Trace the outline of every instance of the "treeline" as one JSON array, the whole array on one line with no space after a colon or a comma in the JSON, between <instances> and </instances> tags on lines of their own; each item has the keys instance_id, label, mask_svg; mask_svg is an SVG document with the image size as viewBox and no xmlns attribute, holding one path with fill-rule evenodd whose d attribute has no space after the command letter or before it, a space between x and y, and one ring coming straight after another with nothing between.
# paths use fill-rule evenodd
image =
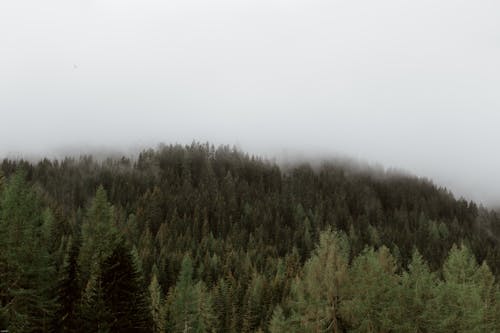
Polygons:
<instances>
[{"instance_id":1,"label":"treeline","mask_svg":"<svg viewBox=\"0 0 500 333\"><path fill-rule=\"evenodd\" d=\"M90 156L33 162L18 160L2 160L0 181L0 328L15 332L312 332L500 332L500 295L496 279L500 271L500 222L496 213L461 199L423 179L327 163L315 168L305 164L285 168L225 146L219 147L195 143L189 146L172 145L142 152L137 159L117 158L97 161Z\"/></svg>"}]
</instances>

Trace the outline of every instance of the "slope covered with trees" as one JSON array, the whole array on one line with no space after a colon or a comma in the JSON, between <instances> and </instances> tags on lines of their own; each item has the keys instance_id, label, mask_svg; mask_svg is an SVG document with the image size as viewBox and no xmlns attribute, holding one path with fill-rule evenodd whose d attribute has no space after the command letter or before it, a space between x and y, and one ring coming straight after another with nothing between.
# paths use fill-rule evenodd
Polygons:
<instances>
[{"instance_id":1,"label":"slope covered with trees","mask_svg":"<svg viewBox=\"0 0 500 333\"><path fill-rule=\"evenodd\" d=\"M387 332L500 332L500 293L497 279L500 273L500 220L496 213L461 199L423 179L331 163L315 167L305 164L283 167L229 148L195 143L189 146L170 145L142 152L137 159L117 158L97 161L90 156L33 162L18 160L3 160L0 169L0 328L15 332Z\"/></svg>"}]
</instances>

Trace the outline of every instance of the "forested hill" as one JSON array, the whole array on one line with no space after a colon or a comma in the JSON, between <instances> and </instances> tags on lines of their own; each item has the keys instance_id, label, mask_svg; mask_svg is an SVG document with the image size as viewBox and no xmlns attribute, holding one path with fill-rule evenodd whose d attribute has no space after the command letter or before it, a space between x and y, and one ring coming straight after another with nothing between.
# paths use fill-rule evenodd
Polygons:
<instances>
[{"instance_id":1,"label":"forested hill","mask_svg":"<svg viewBox=\"0 0 500 333\"><path fill-rule=\"evenodd\" d=\"M500 331L500 294L495 279L500 273L500 218L493 212L461 199L425 180L409 176L352 168L345 164L325 163L318 167L302 164L285 168L225 146L215 148L207 144L193 144L189 146L171 145L141 152L137 159L115 158L97 161L90 156L41 161L5 160L0 165L0 328L10 332L69 331L94 332L257 332L489 332Z\"/></svg>"}]
</instances>

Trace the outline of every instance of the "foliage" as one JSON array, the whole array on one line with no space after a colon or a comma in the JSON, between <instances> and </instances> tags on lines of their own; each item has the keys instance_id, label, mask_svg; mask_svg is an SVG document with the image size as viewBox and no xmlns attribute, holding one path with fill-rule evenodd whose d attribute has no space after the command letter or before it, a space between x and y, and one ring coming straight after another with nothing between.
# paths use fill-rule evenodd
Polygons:
<instances>
[{"instance_id":1,"label":"foliage","mask_svg":"<svg viewBox=\"0 0 500 333\"><path fill-rule=\"evenodd\" d=\"M143 151L134 160L125 157L98 160L91 156L33 162L5 159L0 164L0 328L15 332L66 331L244 332L500 332L500 292L497 280L500 270L500 218L497 213L461 199L423 179L341 163L277 165L226 146L193 143L189 146L171 145Z\"/></svg>"}]
</instances>

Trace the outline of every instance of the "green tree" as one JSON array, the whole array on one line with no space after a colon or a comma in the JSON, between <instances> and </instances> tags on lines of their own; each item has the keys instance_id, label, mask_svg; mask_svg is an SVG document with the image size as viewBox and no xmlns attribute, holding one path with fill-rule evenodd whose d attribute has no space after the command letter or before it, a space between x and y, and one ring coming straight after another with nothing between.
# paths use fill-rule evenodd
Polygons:
<instances>
[{"instance_id":1,"label":"green tree","mask_svg":"<svg viewBox=\"0 0 500 333\"><path fill-rule=\"evenodd\" d=\"M81 291L79 271L77 260L79 251L79 246L77 242L70 241L63 265L61 274L57 288L57 307L54 314L53 329L56 332L75 332L79 330L80 321L79 304L81 296Z\"/></svg>"},{"instance_id":2,"label":"green tree","mask_svg":"<svg viewBox=\"0 0 500 333\"><path fill-rule=\"evenodd\" d=\"M288 333L297 332L297 328L290 324L290 320L285 318L284 312L281 306L277 305L273 312L273 313L269 326L269 332L272 333Z\"/></svg>"},{"instance_id":3,"label":"green tree","mask_svg":"<svg viewBox=\"0 0 500 333\"><path fill-rule=\"evenodd\" d=\"M322 331L341 332L343 327L340 317L340 306L344 296L344 292L343 288L348 279L349 244L345 235L334 231L329 230L321 233L320 237L320 241L311 258L305 263L302 277L296 280L292 287L292 299L291 304L293 316L297 317L300 322L300 326L304 332L318 332Z\"/></svg>"},{"instance_id":4,"label":"green tree","mask_svg":"<svg viewBox=\"0 0 500 333\"><path fill-rule=\"evenodd\" d=\"M0 198L0 260L0 316L6 326L0 329L8 329L12 332L27 332L47 330L54 307L51 292L53 288L52 284L54 272L47 250L41 236L42 232L42 213L39 198L26 182L22 172L18 172L10 178Z\"/></svg>"},{"instance_id":5,"label":"green tree","mask_svg":"<svg viewBox=\"0 0 500 333\"><path fill-rule=\"evenodd\" d=\"M162 290L157 278L156 273L153 274L149 288L148 287L151 303L151 314L154 326L153 327L153 331L159 333L165 331L165 312L163 296Z\"/></svg>"},{"instance_id":6,"label":"green tree","mask_svg":"<svg viewBox=\"0 0 500 333\"><path fill-rule=\"evenodd\" d=\"M107 200L107 194L103 187L99 186L95 196L91 203L82 226L82 244L79 256L79 264L82 276L82 280L85 285L89 279L91 274L99 275L99 269L103 262L109 257L120 240L120 236L114 224L114 215L113 208Z\"/></svg>"},{"instance_id":7,"label":"green tree","mask_svg":"<svg viewBox=\"0 0 500 333\"><path fill-rule=\"evenodd\" d=\"M260 327L262 319L264 318L264 298L265 294L264 279L261 275L256 273L253 276L247 289L244 301L243 316L242 332L254 332Z\"/></svg>"},{"instance_id":8,"label":"green tree","mask_svg":"<svg viewBox=\"0 0 500 333\"><path fill-rule=\"evenodd\" d=\"M192 261L190 257L186 255L182 262L181 269L177 283L169 297L169 313L171 321L172 332L186 333L191 332L199 333L206 332L210 332L214 324L212 321L214 317L211 301L202 283L193 284L193 270Z\"/></svg>"},{"instance_id":9,"label":"green tree","mask_svg":"<svg viewBox=\"0 0 500 333\"><path fill-rule=\"evenodd\" d=\"M99 277L95 271L90 276L82 297L81 307L82 331L90 332L105 333L111 332L111 326L112 318L111 311L105 301L105 293L102 285L102 281L100 275Z\"/></svg>"},{"instance_id":10,"label":"green tree","mask_svg":"<svg viewBox=\"0 0 500 333\"><path fill-rule=\"evenodd\" d=\"M104 303L109 310L110 318L109 326L112 332L150 332L152 329L152 323L151 312L145 284L139 270L134 263L134 260L130 251L122 242L116 246L111 255L102 263L100 281L104 299Z\"/></svg>"},{"instance_id":11,"label":"green tree","mask_svg":"<svg viewBox=\"0 0 500 333\"><path fill-rule=\"evenodd\" d=\"M411 261L408 266L408 270L404 272L401 278L401 282L400 294L397 300L400 310L394 327L397 332L406 332L410 333L419 332L429 332L434 330L429 318L434 310L431 306L436 296L438 281L437 277L430 270L420 253L415 249L413 253Z\"/></svg>"},{"instance_id":12,"label":"green tree","mask_svg":"<svg viewBox=\"0 0 500 333\"><path fill-rule=\"evenodd\" d=\"M500 312L500 305L498 297L500 294L499 288L495 278L486 262L483 262L480 266L475 275L475 282L479 288L480 297L482 301L483 315L481 327L482 327L483 331L494 332L500 332L500 320L498 320L498 315Z\"/></svg>"},{"instance_id":13,"label":"green tree","mask_svg":"<svg viewBox=\"0 0 500 333\"><path fill-rule=\"evenodd\" d=\"M342 316L351 328L353 332L391 332L394 328L394 323L398 320L397 316L399 305L397 301L398 289L398 276L395 274L397 265L394 259L386 247L382 246L379 250L375 251L371 248L367 249L357 257L354 260L349 273L348 290L344 299L341 310Z\"/></svg>"},{"instance_id":14,"label":"green tree","mask_svg":"<svg viewBox=\"0 0 500 333\"><path fill-rule=\"evenodd\" d=\"M483 326L484 310L481 295L480 286L476 283L475 278L479 268L475 257L465 245L458 247L454 244L443 266L443 273L444 281L439 285L437 298L432 305L434 309L434 323L435 329L444 332L484 332Z\"/></svg>"}]
</instances>

